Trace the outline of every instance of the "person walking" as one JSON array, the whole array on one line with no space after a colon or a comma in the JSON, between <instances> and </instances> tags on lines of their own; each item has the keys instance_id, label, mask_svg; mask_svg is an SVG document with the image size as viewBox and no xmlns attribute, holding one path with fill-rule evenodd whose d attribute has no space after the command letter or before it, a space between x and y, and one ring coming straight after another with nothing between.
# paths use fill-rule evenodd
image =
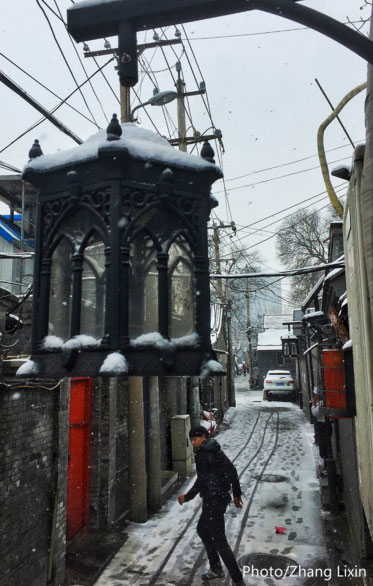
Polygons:
<instances>
[{"instance_id":1,"label":"person walking","mask_svg":"<svg viewBox=\"0 0 373 586\"><path fill-rule=\"evenodd\" d=\"M328 436L329 428L326 419L325 415L322 409L323 405L323 401L321 401L318 388L314 386L313 393L311 411L314 418L315 442L319 448L319 453L324 462L324 468L320 475L325 477L327 474L326 459L327 461Z\"/></svg>"},{"instance_id":2,"label":"person walking","mask_svg":"<svg viewBox=\"0 0 373 586\"><path fill-rule=\"evenodd\" d=\"M240 484L236 468L223 451L219 443L208 435L208 431L202 426L196 426L191 429L189 436L195 452L197 478L191 489L187 493L178 495L178 501L181 505L195 498L198 493L203 502L201 515L197 525L197 532L203 543L206 550L210 566L209 571L202 575L202 581L207 582L225 577L221 562L221 559L228 570L234 586L244 586L243 577L231 548L228 543L225 532L224 514L231 499L230 492L232 487L234 504L237 509L241 509L243 505Z\"/></svg>"}]
</instances>

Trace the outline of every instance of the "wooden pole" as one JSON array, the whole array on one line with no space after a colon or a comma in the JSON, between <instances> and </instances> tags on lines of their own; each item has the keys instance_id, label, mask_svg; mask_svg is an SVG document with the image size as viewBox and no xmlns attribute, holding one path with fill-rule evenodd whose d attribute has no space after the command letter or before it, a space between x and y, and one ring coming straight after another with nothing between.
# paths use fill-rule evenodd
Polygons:
<instances>
[{"instance_id":1,"label":"wooden pole","mask_svg":"<svg viewBox=\"0 0 373 586\"><path fill-rule=\"evenodd\" d=\"M148 503L150 512L155 512L161 508L161 455L160 432L159 409L160 411L159 398L159 381L157 376L148 377L149 432L148 437L149 448L148 446L148 471L149 475L148 488Z\"/></svg>"},{"instance_id":2,"label":"wooden pole","mask_svg":"<svg viewBox=\"0 0 373 586\"><path fill-rule=\"evenodd\" d=\"M147 522L147 478L146 465L145 442L144 411L143 386L143 381L142 377L135 377L129 377L129 445L129 490L130 520L139 523Z\"/></svg>"}]
</instances>

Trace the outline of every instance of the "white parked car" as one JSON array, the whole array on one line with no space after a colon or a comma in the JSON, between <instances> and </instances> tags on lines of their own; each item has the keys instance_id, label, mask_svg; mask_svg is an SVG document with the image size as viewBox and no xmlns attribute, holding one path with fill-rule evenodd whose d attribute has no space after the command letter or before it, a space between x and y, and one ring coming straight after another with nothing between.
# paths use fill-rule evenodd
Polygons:
<instances>
[{"instance_id":1,"label":"white parked car","mask_svg":"<svg viewBox=\"0 0 373 586\"><path fill-rule=\"evenodd\" d=\"M263 393L263 400L272 400L276 396L290 396L290 400L295 400L296 394L296 383L289 370L269 370L264 378Z\"/></svg>"}]
</instances>

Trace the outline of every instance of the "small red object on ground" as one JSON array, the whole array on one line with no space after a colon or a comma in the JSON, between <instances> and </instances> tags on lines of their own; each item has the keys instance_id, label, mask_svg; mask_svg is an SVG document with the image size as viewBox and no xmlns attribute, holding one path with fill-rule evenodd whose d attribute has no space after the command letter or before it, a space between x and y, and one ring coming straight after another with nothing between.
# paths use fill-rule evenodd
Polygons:
<instances>
[{"instance_id":1,"label":"small red object on ground","mask_svg":"<svg viewBox=\"0 0 373 586\"><path fill-rule=\"evenodd\" d=\"M278 534L284 534L286 532L286 528L285 527L281 527L275 526L275 532Z\"/></svg>"}]
</instances>

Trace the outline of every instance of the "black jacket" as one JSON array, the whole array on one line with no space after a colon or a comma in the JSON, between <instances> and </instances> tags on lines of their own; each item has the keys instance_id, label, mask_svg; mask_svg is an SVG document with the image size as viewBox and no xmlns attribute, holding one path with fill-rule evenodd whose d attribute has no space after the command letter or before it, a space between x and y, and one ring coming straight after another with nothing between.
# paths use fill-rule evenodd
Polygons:
<instances>
[{"instance_id":1,"label":"black jacket","mask_svg":"<svg viewBox=\"0 0 373 586\"><path fill-rule=\"evenodd\" d=\"M236 468L222 450L220 444L212 438L208 438L197 450L195 456L197 475L197 479L193 486L185 495L185 502L190 501L199 493L201 498L229 497L229 492L232 487L234 497L241 497L241 489Z\"/></svg>"}]
</instances>

